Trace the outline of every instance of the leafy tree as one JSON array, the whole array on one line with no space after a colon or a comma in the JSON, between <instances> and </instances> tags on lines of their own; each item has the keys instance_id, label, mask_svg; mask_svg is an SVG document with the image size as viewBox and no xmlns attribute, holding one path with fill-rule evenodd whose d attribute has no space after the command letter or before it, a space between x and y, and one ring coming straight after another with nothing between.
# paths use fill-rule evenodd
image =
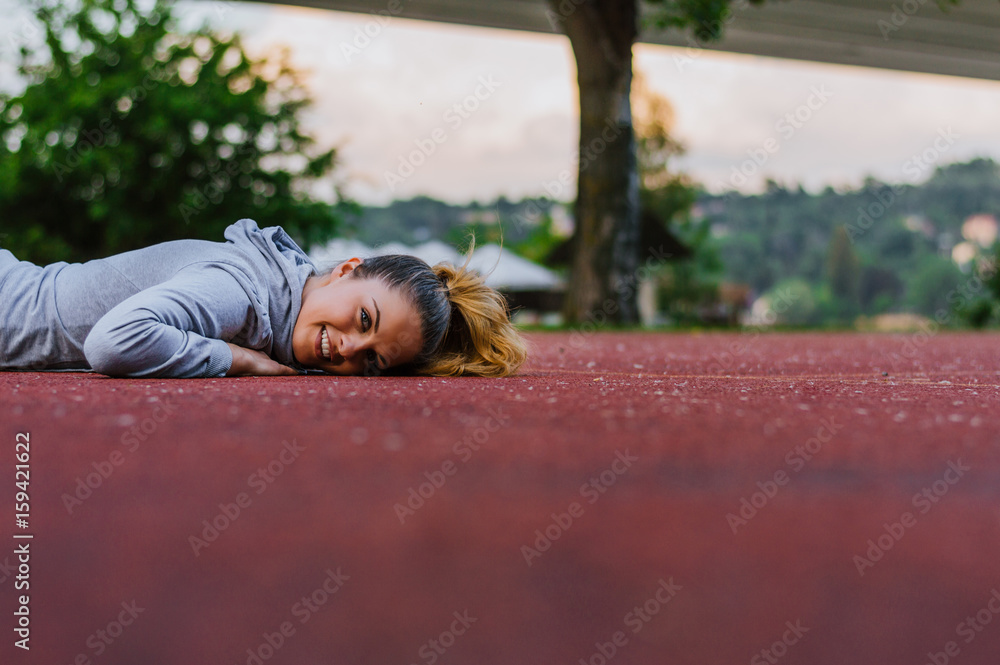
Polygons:
<instances>
[{"instance_id":1,"label":"leafy tree","mask_svg":"<svg viewBox=\"0 0 1000 665\"><path fill-rule=\"evenodd\" d=\"M676 228L685 223L689 212L697 197L697 188L688 175L672 170L671 161L684 154L685 148L672 135L675 122L675 112L668 99L652 90L641 76L636 75L633 82L632 96L633 104L633 119L636 135L640 209L654 214L666 228Z\"/></svg>"},{"instance_id":2,"label":"leafy tree","mask_svg":"<svg viewBox=\"0 0 1000 665\"><path fill-rule=\"evenodd\" d=\"M963 220L970 215L982 212L1000 209L1000 165L988 158L977 158L965 163L950 164L938 167L922 189L920 201L929 218L937 224L946 224L951 219Z\"/></svg>"},{"instance_id":3,"label":"leafy tree","mask_svg":"<svg viewBox=\"0 0 1000 665\"><path fill-rule=\"evenodd\" d=\"M45 41L39 48L22 47L19 70L27 86L20 94L0 96L0 229L4 245L23 258L39 262L89 259L181 237L220 240L224 228L241 217L253 217L261 226L282 224L300 243L318 242L333 234L338 217L330 205L314 198L308 188L335 168L335 150L316 151L313 140L300 129L299 114L310 102L299 75L289 66L287 54L257 61L247 55L238 36L216 34L204 27L190 34L178 34L171 4L161 0L152 5L134 0L80 0L74 3L38 0L33 7Z\"/></svg>"},{"instance_id":4,"label":"leafy tree","mask_svg":"<svg viewBox=\"0 0 1000 665\"><path fill-rule=\"evenodd\" d=\"M830 188L812 195L796 188L770 188L763 194L745 195L733 191L720 195L700 193L697 202L718 234L715 240L723 261L725 280L749 283L759 293L768 292L780 279L796 277L806 280L818 295L826 292L830 307L819 297L819 311L842 320L849 316L830 288L829 252L836 227L847 227L849 246L858 259L858 308L867 315L904 311L934 316L942 306L951 311L947 298L950 290L973 279L961 273L948 256L954 244L962 239L962 225L970 214L1000 216L1000 165L989 159L978 158L967 162L942 165L924 183L886 184L869 178L860 189ZM982 299L973 312L973 297L965 298L952 322L966 321L986 325L996 321L993 302L1000 311L1000 298L987 300L987 289L982 289L976 299Z\"/></svg>"},{"instance_id":5,"label":"leafy tree","mask_svg":"<svg viewBox=\"0 0 1000 665\"><path fill-rule=\"evenodd\" d=\"M859 280L859 295L861 307L864 313L869 315L887 312L898 300L905 288L902 282L894 271L877 265L870 265L862 268Z\"/></svg>"},{"instance_id":6,"label":"leafy tree","mask_svg":"<svg viewBox=\"0 0 1000 665\"><path fill-rule=\"evenodd\" d=\"M854 252L845 227L838 225L831 238L828 253L828 276L830 293L836 299L838 317L842 320L848 320L857 314L859 275L859 260Z\"/></svg>"},{"instance_id":7,"label":"leafy tree","mask_svg":"<svg viewBox=\"0 0 1000 665\"><path fill-rule=\"evenodd\" d=\"M640 0L549 0L550 19L566 33L575 54L580 101L580 125L577 194L575 205L576 236L570 283L563 314L567 322L581 322L600 314L620 323L632 324L638 321L636 292L621 285L633 283L638 269L640 234L640 203L636 138L632 120L630 95L632 84L632 48L639 35ZM692 29L704 41L720 38L731 11L729 0L648 0L656 8L659 27L674 29ZM604 311L609 299L617 304L613 312ZM755 5L763 0L748 0Z\"/></svg>"},{"instance_id":8,"label":"leafy tree","mask_svg":"<svg viewBox=\"0 0 1000 665\"><path fill-rule=\"evenodd\" d=\"M950 314L955 303L948 300L956 295L960 286L966 279L954 262L948 258L929 256L920 265L918 271L911 277L907 291L908 304L914 311L933 318Z\"/></svg>"},{"instance_id":9,"label":"leafy tree","mask_svg":"<svg viewBox=\"0 0 1000 665\"><path fill-rule=\"evenodd\" d=\"M555 231L553 218L550 213L545 213L530 229L522 240L512 244L512 248L515 253L536 263L543 264L556 246L565 239Z\"/></svg>"},{"instance_id":10,"label":"leafy tree","mask_svg":"<svg viewBox=\"0 0 1000 665\"><path fill-rule=\"evenodd\" d=\"M676 323L687 325L702 322L706 310L718 304L718 283L721 276L722 264L710 234L710 226L705 222L695 222L690 217L690 210L697 197L697 188L687 175L673 170L670 162L683 154L685 149L672 135L675 122L674 110L668 99L649 88L642 76L636 75L633 80L632 101L637 150L640 207L645 223L654 223L671 232L690 253L659 266L659 308Z\"/></svg>"},{"instance_id":11,"label":"leafy tree","mask_svg":"<svg viewBox=\"0 0 1000 665\"><path fill-rule=\"evenodd\" d=\"M575 245L569 291L563 311L565 320L573 322L594 318L609 298L618 305L609 317L623 323L636 323L638 315L634 290L620 290L621 283L629 283L636 272L640 225L636 145L629 100L632 72L632 47L638 37L640 8L644 2L650 9L651 23L663 29L692 30L702 46L721 38L732 16L732 5L760 5L764 0L548 0L550 20L568 36L576 61L580 103L580 127L577 193L575 215L579 240ZM936 0L942 10L960 0Z\"/></svg>"},{"instance_id":12,"label":"leafy tree","mask_svg":"<svg viewBox=\"0 0 1000 665\"><path fill-rule=\"evenodd\" d=\"M519 202L512 202L501 196L495 203L484 207L474 205L458 216L463 222L453 226L443 235L446 242L457 248L467 248L470 238L474 238L477 247L490 243L500 244L517 254L537 263L546 264L551 253L566 239L555 228L552 212L555 204L547 198L525 199Z\"/></svg>"},{"instance_id":13,"label":"leafy tree","mask_svg":"<svg viewBox=\"0 0 1000 665\"><path fill-rule=\"evenodd\" d=\"M974 267L977 280L970 277L965 288L956 293L951 294L950 302L953 306L954 311L970 325L977 328L1000 324L1000 263L1000 242L995 242L985 258Z\"/></svg>"},{"instance_id":14,"label":"leafy tree","mask_svg":"<svg viewBox=\"0 0 1000 665\"><path fill-rule=\"evenodd\" d=\"M687 220L678 227L678 238L693 251L691 256L668 264L665 268L660 280L659 307L676 325L693 325L703 323L708 319L720 320L729 313L720 311L713 314L711 310L721 306L719 295L719 283L722 271L722 264L711 237L709 224L706 219L698 222Z\"/></svg>"},{"instance_id":15,"label":"leafy tree","mask_svg":"<svg viewBox=\"0 0 1000 665\"><path fill-rule=\"evenodd\" d=\"M820 289L815 289L807 282L800 278L789 278L781 281L772 290L765 294L765 298L769 301L776 314L776 320L783 324L797 326L815 325L821 322L824 296Z\"/></svg>"}]
</instances>

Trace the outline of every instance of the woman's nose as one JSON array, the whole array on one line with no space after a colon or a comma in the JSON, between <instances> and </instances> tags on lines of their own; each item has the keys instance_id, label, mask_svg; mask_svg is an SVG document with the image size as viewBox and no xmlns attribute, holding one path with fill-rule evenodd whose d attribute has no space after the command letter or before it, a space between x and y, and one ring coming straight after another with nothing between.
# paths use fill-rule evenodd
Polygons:
<instances>
[{"instance_id":1,"label":"woman's nose","mask_svg":"<svg viewBox=\"0 0 1000 665\"><path fill-rule=\"evenodd\" d=\"M349 360L361 350L363 349L364 344L354 337L350 335L345 335L341 340L340 355Z\"/></svg>"}]
</instances>

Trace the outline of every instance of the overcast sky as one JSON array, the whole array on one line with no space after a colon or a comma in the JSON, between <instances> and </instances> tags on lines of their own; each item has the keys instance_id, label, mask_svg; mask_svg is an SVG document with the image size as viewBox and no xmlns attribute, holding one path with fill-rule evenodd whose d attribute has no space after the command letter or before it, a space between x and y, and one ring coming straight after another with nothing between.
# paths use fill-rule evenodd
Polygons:
<instances>
[{"instance_id":1,"label":"overcast sky","mask_svg":"<svg viewBox=\"0 0 1000 665\"><path fill-rule=\"evenodd\" d=\"M578 127L575 69L568 40L559 36L456 26L394 18L375 29L371 16L265 4L197 1L180 3L178 12L188 25L208 20L218 27L241 30L255 55L283 44L291 49L294 64L310 72L309 83L317 102L306 123L323 144L342 146L342 172L350 181L349 192L362 203L378 204L423 193L454 202L557 193L552 183L574 163ZM936 165L988 155L1000 161L999 82L703 52L694 60L682 60L685 49L639 45L635 51L636 69L676 108L676 136L688 150L676 165L715 192L731 188L758 192L766 177L815 191L825 186L858 186L868 174L889 181L923 180L931 171L917 167L911 158L936 144L941 150ZM354 39L366 27L376 35L367 45ZM750 161L753 154L767 157L762 166ZM573 192L563 192L555 198L570 199Z\"/></svg>"}]
</instances>

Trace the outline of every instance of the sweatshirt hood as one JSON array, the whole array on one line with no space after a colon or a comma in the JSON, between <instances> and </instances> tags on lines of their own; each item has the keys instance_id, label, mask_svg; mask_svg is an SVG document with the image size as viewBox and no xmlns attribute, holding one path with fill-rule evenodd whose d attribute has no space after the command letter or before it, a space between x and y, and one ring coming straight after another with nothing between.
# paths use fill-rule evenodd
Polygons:
<instances>
[{"instance_id":1,"label":"sweatshirt hood","mask_svg":"<svg viewBox=\"0 0 1000 665\"><path fill-rule=\"evenodd\" d=\"M242 219L227 228L223 236L245 252L259 271L263 283L267 287L266 300L267 316L270 320L273 339L270 354L278 362L299 369L304 368L295 361L292 348L292 334L301 306L302 293L306 280L312 275L318 273L317 267L292 238L279 225L260 229L254 220Z\"/></svg>"}]
</instances>

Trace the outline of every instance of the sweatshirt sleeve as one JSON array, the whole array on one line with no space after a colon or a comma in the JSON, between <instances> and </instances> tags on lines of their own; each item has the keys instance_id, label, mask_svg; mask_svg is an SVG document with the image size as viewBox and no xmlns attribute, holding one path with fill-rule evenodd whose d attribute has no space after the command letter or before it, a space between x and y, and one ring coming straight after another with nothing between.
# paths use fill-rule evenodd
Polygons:
<instances>
[{"instance_id":1,"label":"sweatshirt sleeve","mask_svg":"<svg viewBox=\"0 0 1000 665\"><path fill-rule=\"evenodd\" d=\"M232 353L225 341L235 338L255 315L253 304L245 289L233 275L218 266L187 267L167 281L144 290L123 301L109 311L92 328L83 345L88 364L97 372L118 377L161 377L184 378L225 376L232 364Z\"/></svg>"}]
</instances>

